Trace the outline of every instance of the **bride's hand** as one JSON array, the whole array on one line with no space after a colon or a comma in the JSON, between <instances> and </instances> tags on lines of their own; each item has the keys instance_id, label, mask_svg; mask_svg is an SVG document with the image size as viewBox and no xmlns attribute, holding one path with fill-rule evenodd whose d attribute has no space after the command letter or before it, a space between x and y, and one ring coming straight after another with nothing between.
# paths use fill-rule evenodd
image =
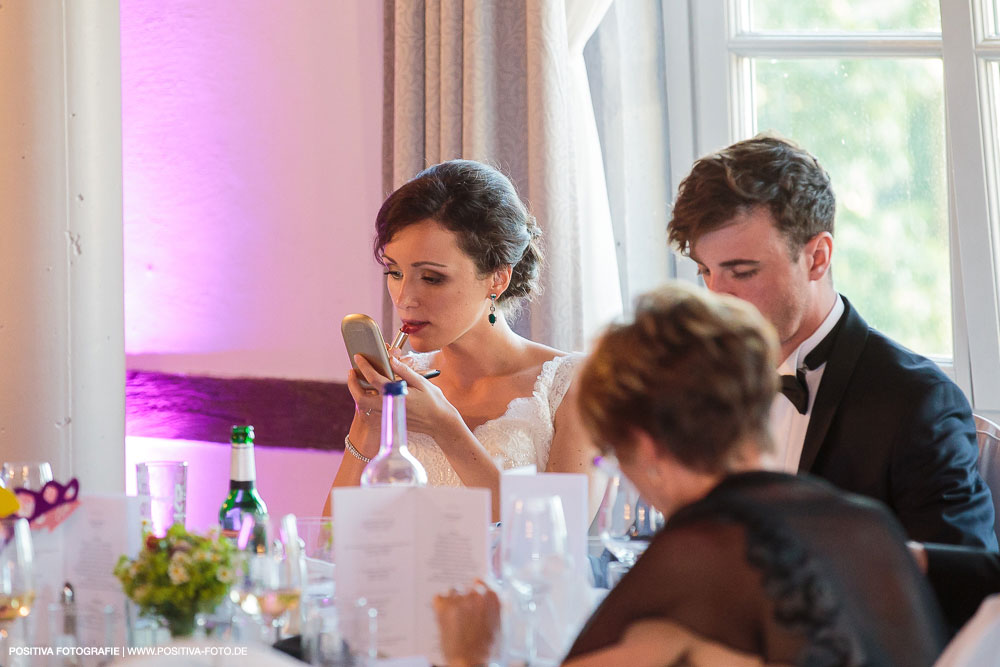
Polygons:
<instances>
[{"instance_id":1,"label":"bride's hand","mask_svg":"<svg viewBox=\"0 0 1000 667\"><path fill-rule=\"evenodd\" d=\"M400 378L406 381L408 388L406 401L407 427L412 431L433 434L439 431L448 423L464 423L456 408L447 400L440 389L400 360L393 358L391 362L393 370Z\"/></svg>"},{"instance_id":2,"label":"bride's hand","mask_svg":"<svg viewBox=\"0 0 1000 667\"><path fill-rule=\"evenodd\" d=\"M348 374L347 385L356 405L356 417L368 426L378 429L380 424L382 401L381 395L383 385L390 380L379 374L363 356L358 353L354 359L361 373L352 368ZM369 389L364 388L359 381L363 378L373 387Z\"/></svg>"}]
</instances>

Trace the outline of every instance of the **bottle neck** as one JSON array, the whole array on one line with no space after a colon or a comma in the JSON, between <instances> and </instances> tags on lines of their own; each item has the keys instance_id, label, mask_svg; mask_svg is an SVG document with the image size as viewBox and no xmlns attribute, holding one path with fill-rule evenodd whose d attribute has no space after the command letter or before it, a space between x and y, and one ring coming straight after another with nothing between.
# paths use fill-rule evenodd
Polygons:
<instances>
[{"instance_id":1,"label":"bottle neck","mask_svg":"<svg viewBox=\"0 0 1000 667\"><path fill-rule=\"evenodd\" d=\"M254 452L252 443L233 443L231 453L231 467L230 474L231 488L253 488L256 479L255 468ZM240 486L233 487L234 483Z\"/></svg>"},{"instance_id":2,"label":"bottle neck","mask_svg":"<svg viewBox=\"0 0 1000 667\"><path fill-rule=\"evenodd\" d=\"M405 402L405 395L383 395L381 440L379 455L407 451L407 436Z\"/></svg>"}]
</instances>

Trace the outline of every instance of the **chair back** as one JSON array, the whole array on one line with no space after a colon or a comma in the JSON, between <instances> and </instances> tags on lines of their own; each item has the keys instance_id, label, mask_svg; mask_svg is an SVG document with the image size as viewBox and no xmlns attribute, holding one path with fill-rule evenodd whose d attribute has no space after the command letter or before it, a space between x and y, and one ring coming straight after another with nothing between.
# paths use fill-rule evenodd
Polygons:
<instances>
[{"instance_id":1,"label":"chair back","mask_svg":"<svg viewBox=\"0 0 1000 667\"><path fill-rule=\"evenodd\" d=\"M996 667L1000 653L1000 595L994 595L987 598L970 621L960 629L959 633L951 640L938 660L934 663L934 667Z\"/></svg>"},{"instance_id":2,"label":"chair back","mask_svg":"<svg viewBox=\"0 0 1000 667\"><path fill-rule=\"evenodd\" d=\"M973 415L976 426L977 440L979 448L979 454L978 471L991 491L995 510L995 522L994 529L1000 541L1000 426L987 418L977 415Z\"/></svg>"}]
</instances>

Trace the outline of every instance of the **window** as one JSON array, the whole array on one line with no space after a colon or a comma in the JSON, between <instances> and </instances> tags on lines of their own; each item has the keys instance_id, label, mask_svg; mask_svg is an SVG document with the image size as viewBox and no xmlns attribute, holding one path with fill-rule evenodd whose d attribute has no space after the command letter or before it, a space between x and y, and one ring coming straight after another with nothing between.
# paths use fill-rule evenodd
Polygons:
<instances>
[{"instance_id":1,"label":"window","mask_svg":"<svg viewBox=\"0 0 1000 667\"><path fill-rule=\"evenodd\" d=\"M838 199L834 276L837 289L847 295L871 324L905 345L937 360L962 385L979 411L1000 410L1000 350L997 265L999 127L1000 123L1000 0L880 0L818 0L799 4L779 0L667 0L664 21L666 38L687 45L690 62L667 63L667 92L690 93L691 111L670 118L671 151L684 144L683 133L695 136L691 158L765 130L792 139L816 155L830 173Z\"/></svg>"}]
</instances>

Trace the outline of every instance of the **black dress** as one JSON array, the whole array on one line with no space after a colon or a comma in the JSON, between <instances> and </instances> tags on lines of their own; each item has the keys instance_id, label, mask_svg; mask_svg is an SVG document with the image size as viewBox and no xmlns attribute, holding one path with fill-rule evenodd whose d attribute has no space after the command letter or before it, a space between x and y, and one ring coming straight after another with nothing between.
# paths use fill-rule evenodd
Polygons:
<instances>
[{"instance_id":1,"label":"black dress","mask_svg":"<svg viewBox=\"0 0 1000 667\"><path fill-rule=\"evenodd\" d=\"M945 646L945 633L938 605L905 546L905 536L897 521L881 503L841 493L818 478L759 471L728 476L706 497L676 512L632 569L610 593L585 626L567 656L572 658L617 643L631 623L645 619L668 619L705 638L741 652L760 657L764 662L816 666L905 665L909 667L930 666Z\"/></svg>"}]
</instances>

